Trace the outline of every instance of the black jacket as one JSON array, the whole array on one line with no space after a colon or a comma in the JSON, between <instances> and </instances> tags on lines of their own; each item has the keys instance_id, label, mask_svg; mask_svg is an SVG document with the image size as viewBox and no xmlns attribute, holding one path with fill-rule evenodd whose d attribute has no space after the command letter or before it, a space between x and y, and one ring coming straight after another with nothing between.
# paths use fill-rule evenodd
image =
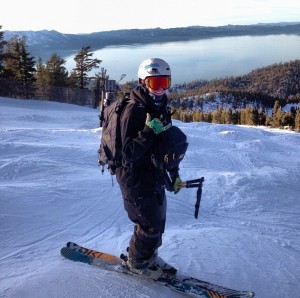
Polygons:
<instances>
[{"instance_id":1,"label":"black jacket","mask_svg":"<svg viewBox=\"0 0 300 298\"><path fill-rule=\"evenodd\" d=\"M164 125L171 123L171 116L167 104L167 96L165 95L163 100L163 104L159 107L155 106L151 97L143 87L139 86L132 90L130 96L131 99L125 108L122 113L120 122L122 143L123 163L122 167L117 168L116 173L117 180L121 187L122 191L131 196L137 195L142 196L152 195L154 191L164 188L164 181L161 176L159 169L155 167L152 161L153 150L152 149L156 144L157 137L151 128L145 125L147 113L150 113L151 117L160 119Z\"/></svg>"}]
</instances>

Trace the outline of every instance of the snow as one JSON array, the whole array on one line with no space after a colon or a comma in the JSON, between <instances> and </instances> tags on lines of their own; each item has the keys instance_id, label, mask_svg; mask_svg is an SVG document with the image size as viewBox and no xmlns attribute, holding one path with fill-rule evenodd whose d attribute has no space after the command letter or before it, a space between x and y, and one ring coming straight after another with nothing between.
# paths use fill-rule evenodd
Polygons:
<instances>
[{"instance_id":1,"label":"snow","mask_svg":"<svg viewBox=\"0 0 300 298\"><path fill-rule=\"evenodd\" d=\"M119 255L127 247L133 227L124 210L117 182L106 172L102 175L97 163L97 152L101 130L99 126L98 111L90 108L60 103L0 98L0 297L18 298L49 297L181 297L182 295L155 284L64 259L60 254L60 249L68 241L73 241L88 247ZM205 177L200 211L198 220L193 217L196 198L196 189L183 189L176 195L168 193L167 225L160 254L165 260L175 265L180 272L228 287L255 291L258 298L276 298L299 297L300 255L299 196L300 186L300 134L289 131L259 127L174 122L188 135L189 147L181 166L181 179L186 180Z\"/></svg>"}]
</instances>

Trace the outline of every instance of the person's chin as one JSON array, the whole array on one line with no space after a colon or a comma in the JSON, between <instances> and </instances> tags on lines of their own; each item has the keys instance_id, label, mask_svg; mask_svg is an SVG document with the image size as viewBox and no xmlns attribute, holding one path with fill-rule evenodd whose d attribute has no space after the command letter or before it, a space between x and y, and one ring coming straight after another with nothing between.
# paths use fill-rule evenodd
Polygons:
<instances>
[{"instance_id":1,"label":"person's chin","mask_svg":"<svg viewBox=\"0 0 300 298\"><path fill-rule=\"evenodd\" d=\"M163 91L159 91L151 90L153 91L149 91L156 96L161 96L165 93L164 89Z\"/></svg>"}]
</instances>

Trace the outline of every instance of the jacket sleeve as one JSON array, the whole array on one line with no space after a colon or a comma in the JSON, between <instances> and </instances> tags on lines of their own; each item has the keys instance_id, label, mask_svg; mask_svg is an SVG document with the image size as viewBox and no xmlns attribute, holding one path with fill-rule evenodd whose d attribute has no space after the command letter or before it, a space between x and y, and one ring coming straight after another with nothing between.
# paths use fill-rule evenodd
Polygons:
<instances>
[{"instance_id":1,"label":"jacket sleeve","mask_svg":"<svg viewBox=\"0 0 300 298\"><path fill-rule=\"evenodd\" d=\"M122 149L123 157L125 161L131 163L138 162L147 152L153 143L156 136L153 130L146 125L145 126L146 116L146 108L142 107L135 104L128 104L124 110L122 114L120 124L122 143Z\"/></svg>"}]
</instances>

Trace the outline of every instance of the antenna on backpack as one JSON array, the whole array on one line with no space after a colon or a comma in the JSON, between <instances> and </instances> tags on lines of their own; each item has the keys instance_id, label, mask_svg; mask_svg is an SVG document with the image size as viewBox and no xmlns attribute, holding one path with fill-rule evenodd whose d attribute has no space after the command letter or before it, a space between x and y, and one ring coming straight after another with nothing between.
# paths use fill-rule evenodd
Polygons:
<instances>
[{"instance_id":1,"label":"antenna on backpack","mask_svg":"<svg viewBox=\"0 0 300 298\"><path fill-rule=\"evenodd\" d=\"M120 78L117 82L116 84L118 84L126 75L127 74L122 74Z\"/></svg>"}]
</instances>

